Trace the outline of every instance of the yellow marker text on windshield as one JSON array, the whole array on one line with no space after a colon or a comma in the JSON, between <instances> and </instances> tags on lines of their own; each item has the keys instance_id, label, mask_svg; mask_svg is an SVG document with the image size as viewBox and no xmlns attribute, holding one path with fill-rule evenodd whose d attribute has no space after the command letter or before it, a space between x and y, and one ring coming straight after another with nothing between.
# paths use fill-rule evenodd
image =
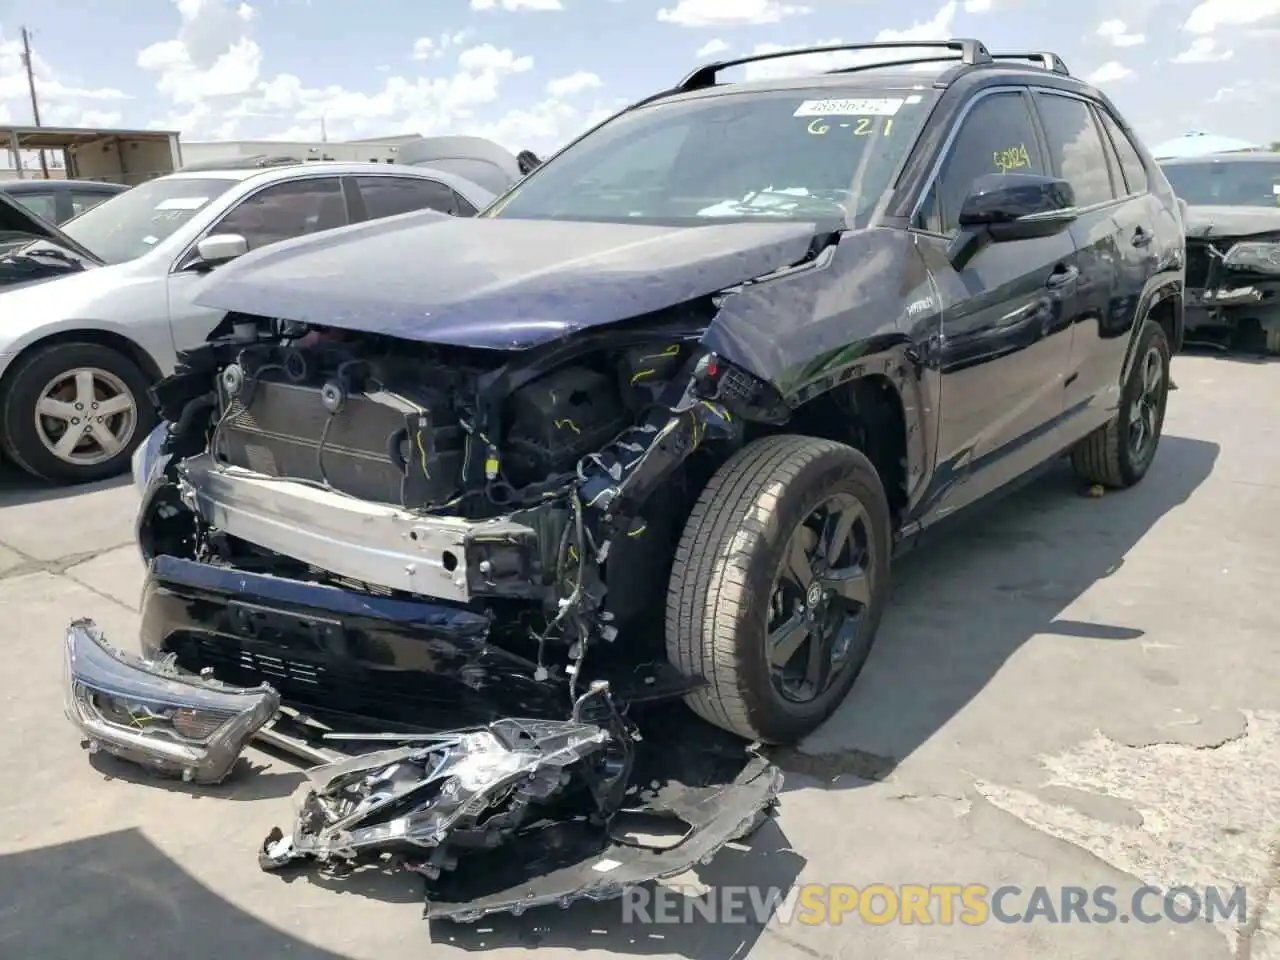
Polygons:
<instances>
[{"instance_id":1,"label":"yellow marker text on windshield","mask_svg":"<svg viewBox=\"0 0 1280 960\"><path fill-rule=\"evenodd\" d=\"M850 129L854 136L865 136L875 132L877 118L865 117L860 117L846 122L841 122L834 124L843 129ZM815 118L807 125L807 132L812 135L825 135L831 130L833 123L829 118ZM884 118L882 133L887 136L892 130L893 118Z\"/></svg>"}]
</instances>

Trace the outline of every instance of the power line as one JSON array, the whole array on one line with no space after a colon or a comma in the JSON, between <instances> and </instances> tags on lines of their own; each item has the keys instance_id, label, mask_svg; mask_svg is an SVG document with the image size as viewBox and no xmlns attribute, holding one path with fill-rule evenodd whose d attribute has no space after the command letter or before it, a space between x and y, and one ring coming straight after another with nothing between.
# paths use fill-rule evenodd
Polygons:
<instances>
[{"instance_id":1,"label":"power line","mask_svg":"<svg viewBox=\"0 0 1280 960\"><path fill-rule=\"evenodd\" d=\"M24 25L21 29L21 35L23 47L22 60L26 73L32 110L34 125L39 128L41 124L38 99L34 76L29 30ZM49 179L49 171L45 151L40 148L39 153L42 174L44 179Z\"/></svg>"}]
</instances>

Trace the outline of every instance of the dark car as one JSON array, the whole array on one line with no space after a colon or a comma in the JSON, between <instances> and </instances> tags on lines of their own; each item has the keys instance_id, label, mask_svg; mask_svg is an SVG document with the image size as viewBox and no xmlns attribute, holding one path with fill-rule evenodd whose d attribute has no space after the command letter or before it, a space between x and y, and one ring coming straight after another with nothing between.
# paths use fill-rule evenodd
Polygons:
<instances>
[{"instance_id":1,"label":"dark car","mask_svg":"<svg viewBox=\"0 0 1280 960\"><path fill-rule=\"evenodd\" d=\"M1162 167L1177 196L1184 202L1187 256L1186 328L1192 338L1227 337L1243 345L1260 341L1269 352L1280 354L1280 153L1255 152L1162 161Z\"/></svg>"},{"instance_id":2,"label":"dark car","mask_svg":"<svg viewBox=\"0 0 1280 960\"><path fill-rule=\"evenodd\" d=\"M54 225L0 190L0 288L16 284L78 271L97 263L96 257ZM20 256L14 252L23 247Z\"/></svg>"},{"instance_id":3,"label":"dark car","mask_svg":"<svg viewBox=\"0 0 1280 960\"><path fill-rule=\"evenodd\" d=\"M768 82L717 83L734 62L699 68L678 85L618 113L546 161L473 220L414 214L279 244L216 270L196 300L229 313L221 331L154 391L167 428L138 453L139 541L149 565L142 603L142 650L236 685L269 681L287 704L317 722L401 731L458 727L504 717L579 720L593 695L645 729L654 702L682 698L707 722L750 740L789 744L816 728L846 696L867 659L889 595L891 559L936 525L1065 455L1085 483L1130 488L1149 471L1162 430L1171 356L1182 340L1183 235L1176 200L1163 174L1107 98L1050 55L993 55L973 39L931 43L938 57ZM645 741L674 758L683 741L650 729ZM583 867L572 889L607 880ZM745 830L754 810L738 807L733 821ZM263 856L289 855L276 837ZM420 798L414 816L438 809Z\"/></svg>"},{"instance_id":4,"label":"dark car","mask_svg":"<svg viewBox=\"0 0 1280 960\"><path fill-rule=\"evenodd\" d=\"M0 192L4 193L46 221L59 225L110 198L129 189L126 185L105 182L57 179L24 180L0 180Z\"/></svg>"}]
</instances>

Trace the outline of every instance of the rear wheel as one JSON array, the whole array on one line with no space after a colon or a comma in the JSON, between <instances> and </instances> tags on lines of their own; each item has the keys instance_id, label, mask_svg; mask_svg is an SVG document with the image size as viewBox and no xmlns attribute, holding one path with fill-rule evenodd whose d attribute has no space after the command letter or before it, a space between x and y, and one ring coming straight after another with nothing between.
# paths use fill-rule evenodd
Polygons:
<instances>
[{"instance_id":1,"label":"rear wheel","mask_svg":"<svg viewBox=\"0 0 1280 960\"><path fill-rule=\"evenodd\" d=\"M1071 453L1072 466L1078 477L1088 483L1119 489L1130 487L1143 479L1154 457L1161 437L1170 383L1170 350L1166 333L1155 321L1147 320L1138 340L1134 364L1122 389L1119 409L1111 421L1077 443Z\"/></svg>"},{"instance_id":2,"label":"rear wheel","mask_svg":"<svg viewBox=\"0 0 1280 960\"><path fill-rule=\"evenodd\" d=\"M132 360L108 346L88 343L58 343L34 351L18 360L9 374L1 412L5 452L19 466L32 475L58 483L84 483L115 476L127 469L132 453L157 420L145 393L150 381Z\"/></svg>"},{"instance_id":3,"label":"rear wheel","mask_svg":"<svg viewBox=\"0 0 1280 960\"><path fill-rule=\"evenodd\" d=\"M879 476L862 452L832 441L789 435L765 438L748 445L719 469L698 498L675 555L667 600L666 641L669 659L685 673L705 678L709 685L687 696L688 706L709 722L747 738L772 743L794 742L818 727L845 698L870 653L889 588L890 514Z\"/></svg>"}]
</instances>

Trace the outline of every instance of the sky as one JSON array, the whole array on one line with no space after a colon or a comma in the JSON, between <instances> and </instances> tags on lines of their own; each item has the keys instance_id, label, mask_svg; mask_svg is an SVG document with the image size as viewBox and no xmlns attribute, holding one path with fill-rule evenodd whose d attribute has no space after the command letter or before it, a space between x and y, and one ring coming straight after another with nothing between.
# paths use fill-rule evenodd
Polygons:
<instances>
[{"instance_id":1,"label":"sky","mask_svg":"<svg viewBox=\"0 0 1280 960\"><path fill-rule=\"evenodd\" d=\"M330 140L398 134L474 133L544 155L626 103L673 84L696 63L767 50L835 42L976 37L993 50L1051 49L1108 93L1149 144L1197 129L1264 143L1280 139L1280 69L1274 58L1280 38L1280 0L1131 0L1123 6L1092 0L497 0L0 0L0 123L30 123L31 110L21 58L20 27L31 30L36 85L44 124L178 130L187 140L236 139L319 140L322 123ZM830 64L791 59L753 72L810 70Z\"/></svg>"}]
</instances>

